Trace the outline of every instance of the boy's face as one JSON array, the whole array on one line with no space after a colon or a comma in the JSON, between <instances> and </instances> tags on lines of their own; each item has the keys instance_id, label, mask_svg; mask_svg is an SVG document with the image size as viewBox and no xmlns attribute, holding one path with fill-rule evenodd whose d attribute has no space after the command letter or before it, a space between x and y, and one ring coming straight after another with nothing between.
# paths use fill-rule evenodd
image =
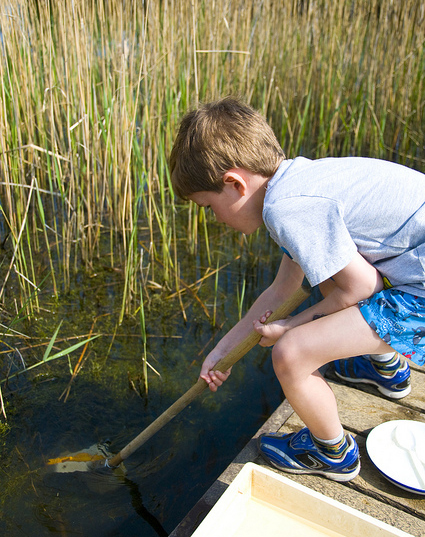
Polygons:
<instances>
[{"instance_id":1,"label":"boy's face","mask_svg":"<svg viewBox=\"0 0 425 537\"><path fill-rule=\"evenodd\" d=\"M188 197L200 207L210 207L214 212L217 222L221 222L247 235L251 234L259 228L263 222L262 217L262 207L264 195L261 191L260 195L243 181L233 180L224 180L224 188L220 193L209 191L196 192Z\"/></svg>"}]
</instances>

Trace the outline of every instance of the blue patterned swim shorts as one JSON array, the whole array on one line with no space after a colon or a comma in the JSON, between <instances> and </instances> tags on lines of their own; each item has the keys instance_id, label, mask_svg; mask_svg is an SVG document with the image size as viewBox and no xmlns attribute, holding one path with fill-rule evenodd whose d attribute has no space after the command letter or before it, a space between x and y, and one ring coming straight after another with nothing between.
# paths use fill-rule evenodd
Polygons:
<instances>
[{"instance_id":1,"label":"blue patterned swim shorts","mask_svg":"<svg viewBox=\"0 0 425 537\"><path fill-rule=\"evenodd\" d=\"M425 365L425 298L416 296L394 289L386 289L359 303L360 311L367 322L385 342L398 352L419 365Z\"/></svg>"}]
</instances>

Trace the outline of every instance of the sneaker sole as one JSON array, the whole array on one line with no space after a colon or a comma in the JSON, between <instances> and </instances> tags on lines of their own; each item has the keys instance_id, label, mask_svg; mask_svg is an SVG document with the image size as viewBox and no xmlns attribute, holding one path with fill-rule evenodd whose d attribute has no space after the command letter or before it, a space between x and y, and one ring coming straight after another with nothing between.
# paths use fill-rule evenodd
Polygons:
<instances>
[{"instance_id":1,"label":"sneaker sole","mask_svg":"<svg viewBox=\"0 0 425 537\"><path fill-rule=\"evenodd\" d=\"M372 385L376 387L380 393L392 399L399 399L403 398L408 395L411 391L411 384L404 389L396 392L392 390L385 388L375 381L368 379L363 379L348 377L346 377L335 371L336 376L337 376L341 379L351 383L362 383Z\"/></svg>"},{"instance_id":2,"label":"sneaker sole","mask_svg":"<svg viewBox=\"0 0 425 537\"><path fill-rule=\"evenodd\" d=\"M266 462L281 471L293 474L302 474L319 475L327 478L334 481L341 482L347 482L353 479L358 475L360 471L361 465L359 460L357 465L351 472L347 473L333 473L324 471L305 469L294 469L286 467L281 466L274 462L262 453L260 454Z\"/></svg>"}]
</instances>

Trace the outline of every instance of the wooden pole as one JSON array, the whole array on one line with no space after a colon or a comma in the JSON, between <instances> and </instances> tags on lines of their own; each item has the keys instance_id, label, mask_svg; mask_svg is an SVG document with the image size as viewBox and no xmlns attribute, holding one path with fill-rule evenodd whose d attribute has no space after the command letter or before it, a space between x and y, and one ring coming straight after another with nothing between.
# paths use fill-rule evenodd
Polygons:
<instances>
[{"instance_id":1,"label":"wooden pole","mask_svg":"<svg viewBox=\"0 0 425 537\"><path fill-rule=\"evenodd\" d=\"M198 379L198 381L184 394L117 454L106 461L106 466L112 467L116 467L133 453L165 425L177 415L208 387L207 382L203 379ZM217 363L215 369L224 372L235 364L250 350L260 341L261 337L254 329L246 338ZM311 293L305 288L301 287L275 311L271 315L267 320L266 323L285 318L293 312Z\"/></svg>"}]
</instances>

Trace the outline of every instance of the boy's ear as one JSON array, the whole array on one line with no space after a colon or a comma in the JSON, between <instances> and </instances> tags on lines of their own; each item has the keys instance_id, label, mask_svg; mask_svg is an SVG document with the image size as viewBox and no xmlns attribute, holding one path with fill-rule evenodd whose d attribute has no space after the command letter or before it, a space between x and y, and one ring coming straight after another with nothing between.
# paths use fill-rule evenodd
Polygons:
<instances>
[{"instance_id":1,"label":"boy's ear","mask_svg":"<svg viewBox=\"0 0 425 537\"><path fill-rule=\"evenodd\" d=\"M239 192L243 196L245 195L247 188L247 182L243 170L233 169L226 172L223 176L223 181L225 185L231 186Z\"/></svg>"}]
</instances>

